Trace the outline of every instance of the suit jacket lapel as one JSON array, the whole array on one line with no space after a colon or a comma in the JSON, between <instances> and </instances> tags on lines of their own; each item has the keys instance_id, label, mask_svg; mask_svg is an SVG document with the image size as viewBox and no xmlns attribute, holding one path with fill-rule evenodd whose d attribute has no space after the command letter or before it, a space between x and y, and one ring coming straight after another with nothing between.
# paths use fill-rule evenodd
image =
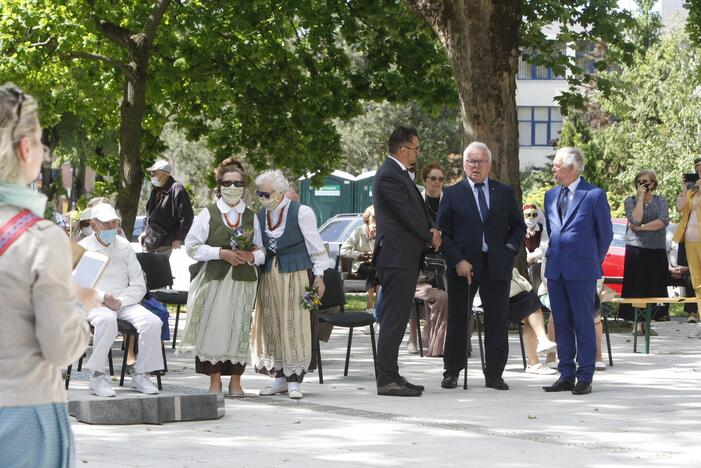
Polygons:
<instances>
[{"instance_id":1,"label":"suit jacket lapel","mask_svg":"<svg viewBox=\"0 0 701 468\"><path fill-rule=\"evenodd\" d=\"M497 205L496 205L498 198L495 185L490 181L489 184L489 195L488 212L485 218L485 223L489 220Z\"/></svg>"},{"instance_id":2,"label":"suit jacket lapel","mask_svg":"<svg viewBox=\"0 0 701 468\"><path fill-rule=\"evenodd\" d=\"M546 214L547 219L550 221L550 231L559 231L562 225L559 215L557 205L558 195L555 191L551 193L551 199L546 208L547 213Z\"/></svg>"},{"instance_id":3,"label":"suit jacket lapel","mask_svg":"<svg viewBox=\"0 0 701 468\"><path fill-rule=\"evenodd\" d=\"M466 193L465 198L468 206L466 206L467 210L476 214L477 219L481 220L478 204L474 191L471 186L469 180L465 179L462 184Z\"/></svg>"},{"instance_id":4,"label":"suit jacket lapel","mask_svg":"<svg viewBox=\"0 0 701 468\"><path fill-rule=\"evenodd\" d=\"M586 183L583 178L577 187L577 189L573 195L573 198L570 204L565 218L563 222L563 227L566 226L573 216L577 209L579 205L582 201L587 191L587 187Z\"/></svg>"}]
</instances>

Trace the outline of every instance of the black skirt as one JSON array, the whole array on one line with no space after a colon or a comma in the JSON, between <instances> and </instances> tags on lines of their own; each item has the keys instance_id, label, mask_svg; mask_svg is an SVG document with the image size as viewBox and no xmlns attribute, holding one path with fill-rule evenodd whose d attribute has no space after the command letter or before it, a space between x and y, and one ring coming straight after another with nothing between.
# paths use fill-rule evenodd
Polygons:
<instances>
[{"instance_id":1,"label":"black skirt","mask_svg":"<svg viewBox=\"0 0 701 468\"><path fill-rule=\"evenodd\" d=\"M242 375L245 369L245 364L238 363L234 364L229 360L224 361L220 361L215 364L209 361L201 361L196 355L195 360L195 367L196 373L210 375L213 373L220 373L223 375Z\"/></svg>"},{"instance_id":2,"label":"black skirt","mask_svg":"<svg viewBox=\"0 0 701 468\"><path fill-rule=\"evenodd\" d=\"M626 245L624 265L624 274L621 298L667 297L668 267L667 253L665 249L647 249L630 245ZM633 320L634 314L631 304L620 304L618 316L626 320Z\"/></svg>"},{"instance_id":3,"label":"black skirt","mask_svg":"<svg viewBox=\"0 0 701 468\"><path fill-rule=\"evenodd\" d=\"M523 320L531 314L541 309L542 305L537 295L532 292L526 292L524 291L509 299L509 318L510 322L515 324Z\"/></svg>"}]
</instances>

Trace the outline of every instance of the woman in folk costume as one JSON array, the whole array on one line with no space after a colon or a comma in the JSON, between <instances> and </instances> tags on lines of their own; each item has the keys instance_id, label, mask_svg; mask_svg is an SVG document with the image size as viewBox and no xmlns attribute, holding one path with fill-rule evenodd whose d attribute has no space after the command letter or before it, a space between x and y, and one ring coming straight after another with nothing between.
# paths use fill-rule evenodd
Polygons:
<instances>
[{"instance_id":1,"label":"woman in folk costume","mask_svg":"<svg viewBox=\"0 0 701 468\"><path fill-rule=\"evenodd\" d=\"M254 212L247 207L244 201L247 179L240 162L229 157L216 168L216 177L218 200L207 207L196 217L185 241L186 252L194 259L201 263L201 268L191 283L188 302L188 318L179 352L189 352L195 355L196 372L210 375L210 392L219 393L222 389L221 375L230 375L229 394L234 397L244 396L240 380L250 356L250 328L258 278L256 266L264 263L265 255L262 246L260 225Z\"/></svg>"},{"instance_id":2,"label":"woman in folk costume","mask_svg":"<svg viewBox=\"0 0 701 468\"><path fill-rule=\"evenodd\" d=\"M260 391L260 395L265 396L287 392L290 398L300 400L303 396L300 385L312 358L312 339L310 313L301 306L305 289L309 284L308 269L312 269L314 276L313 285L322 297L325 289L323 278L324 270L333 266L318 231L314 213L310 208L288 198L285 194L289 188L289 183L279 170L264 172L256 178L257 194L263 207L257 215L262 226L263 245L266 249L266 260L262 271L253 329L253 351L256 370L274 377L273 383Z\"/></svg>"}]
</instances>

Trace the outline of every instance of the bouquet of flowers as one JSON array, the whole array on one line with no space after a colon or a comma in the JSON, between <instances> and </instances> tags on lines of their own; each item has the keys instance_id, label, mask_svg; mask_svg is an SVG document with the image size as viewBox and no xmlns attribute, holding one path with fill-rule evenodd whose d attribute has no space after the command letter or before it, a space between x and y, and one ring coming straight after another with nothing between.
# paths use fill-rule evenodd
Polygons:
<instances>
[{"instance_id":1,"label":"bouquet of flowers","mask_svg":"<svg viewBox=\"0 0 701 468\"><path fill-rule=\"evenodd\" d=\"M254 231L252 230L247 230L241 226L233 232L231 239L231 246L232 250L237 251L235 250L252 251L252 242Z\"/></svg>"},{"instance_id":2,"label":"bouquet of flowers","mask_svg":"<svg viewBox=\"0 0 701 468\"><path fill-rule=\"evenodd\" d=\"M310 312L317 311L321 304L321 299L319 295L318 288L314 287L306 287L305 292L302 299L301 304L303 308L309 310Z\"/></svg>"}]
</instances>

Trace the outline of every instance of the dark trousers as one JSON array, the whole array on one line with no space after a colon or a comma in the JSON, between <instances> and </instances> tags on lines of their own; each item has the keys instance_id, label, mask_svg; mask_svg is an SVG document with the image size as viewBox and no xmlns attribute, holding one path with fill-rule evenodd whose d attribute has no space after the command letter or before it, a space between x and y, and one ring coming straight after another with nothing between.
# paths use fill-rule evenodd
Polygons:
<instances>
[{"instance_id":1,"label":"dark trousers","mask_svg":"<svg viewBox=\"0 0 701 468\"><path fill-rule=\"evenodd\" d=\"M486 261L485 269L480 278L473 278L470 288L465 278L457 276L454 269L448 270L448 319L444 351L444 376L458 376L465 366L465 356L468 337L467 332L467 319L470 313L468 309L478 288L484 311L485 339L485 367L484 374L487 379L501 378L508 356L508 332L509 290L510 282L505 280L496 280L490 277L486 270Z\"/></svg>"},{"instance_id":2,"label":"dark trousers","mask_svg":"<svg viewBox=\"0 0 701 468\"><path fill-rule=\"evenodd\" d=\"M419 271L418 266L414 269L385 268L377 267L377 273L382 289L382 314L377 349L377 385L382 386L394 382L398 382L400 378L398 363L399 348L404 337L417 282Z\"/></svg>"},{"instance_id":3,"label":"dark trousers","mask_svg":"<svg viewBox=\"0 0 701 468\"><path fill-rule=\"evenodd\" d=\"M564 280L561 276L560 280L548 279L547 283L552 312L555 322L556 339L559 362L558 367L561 379L574 382L575 377L581 382L592 382L595 367L596 339L594 320L596 289L596 280ZM575 355L579 363L575 373Z\"/></svg>"}]
</instances>

